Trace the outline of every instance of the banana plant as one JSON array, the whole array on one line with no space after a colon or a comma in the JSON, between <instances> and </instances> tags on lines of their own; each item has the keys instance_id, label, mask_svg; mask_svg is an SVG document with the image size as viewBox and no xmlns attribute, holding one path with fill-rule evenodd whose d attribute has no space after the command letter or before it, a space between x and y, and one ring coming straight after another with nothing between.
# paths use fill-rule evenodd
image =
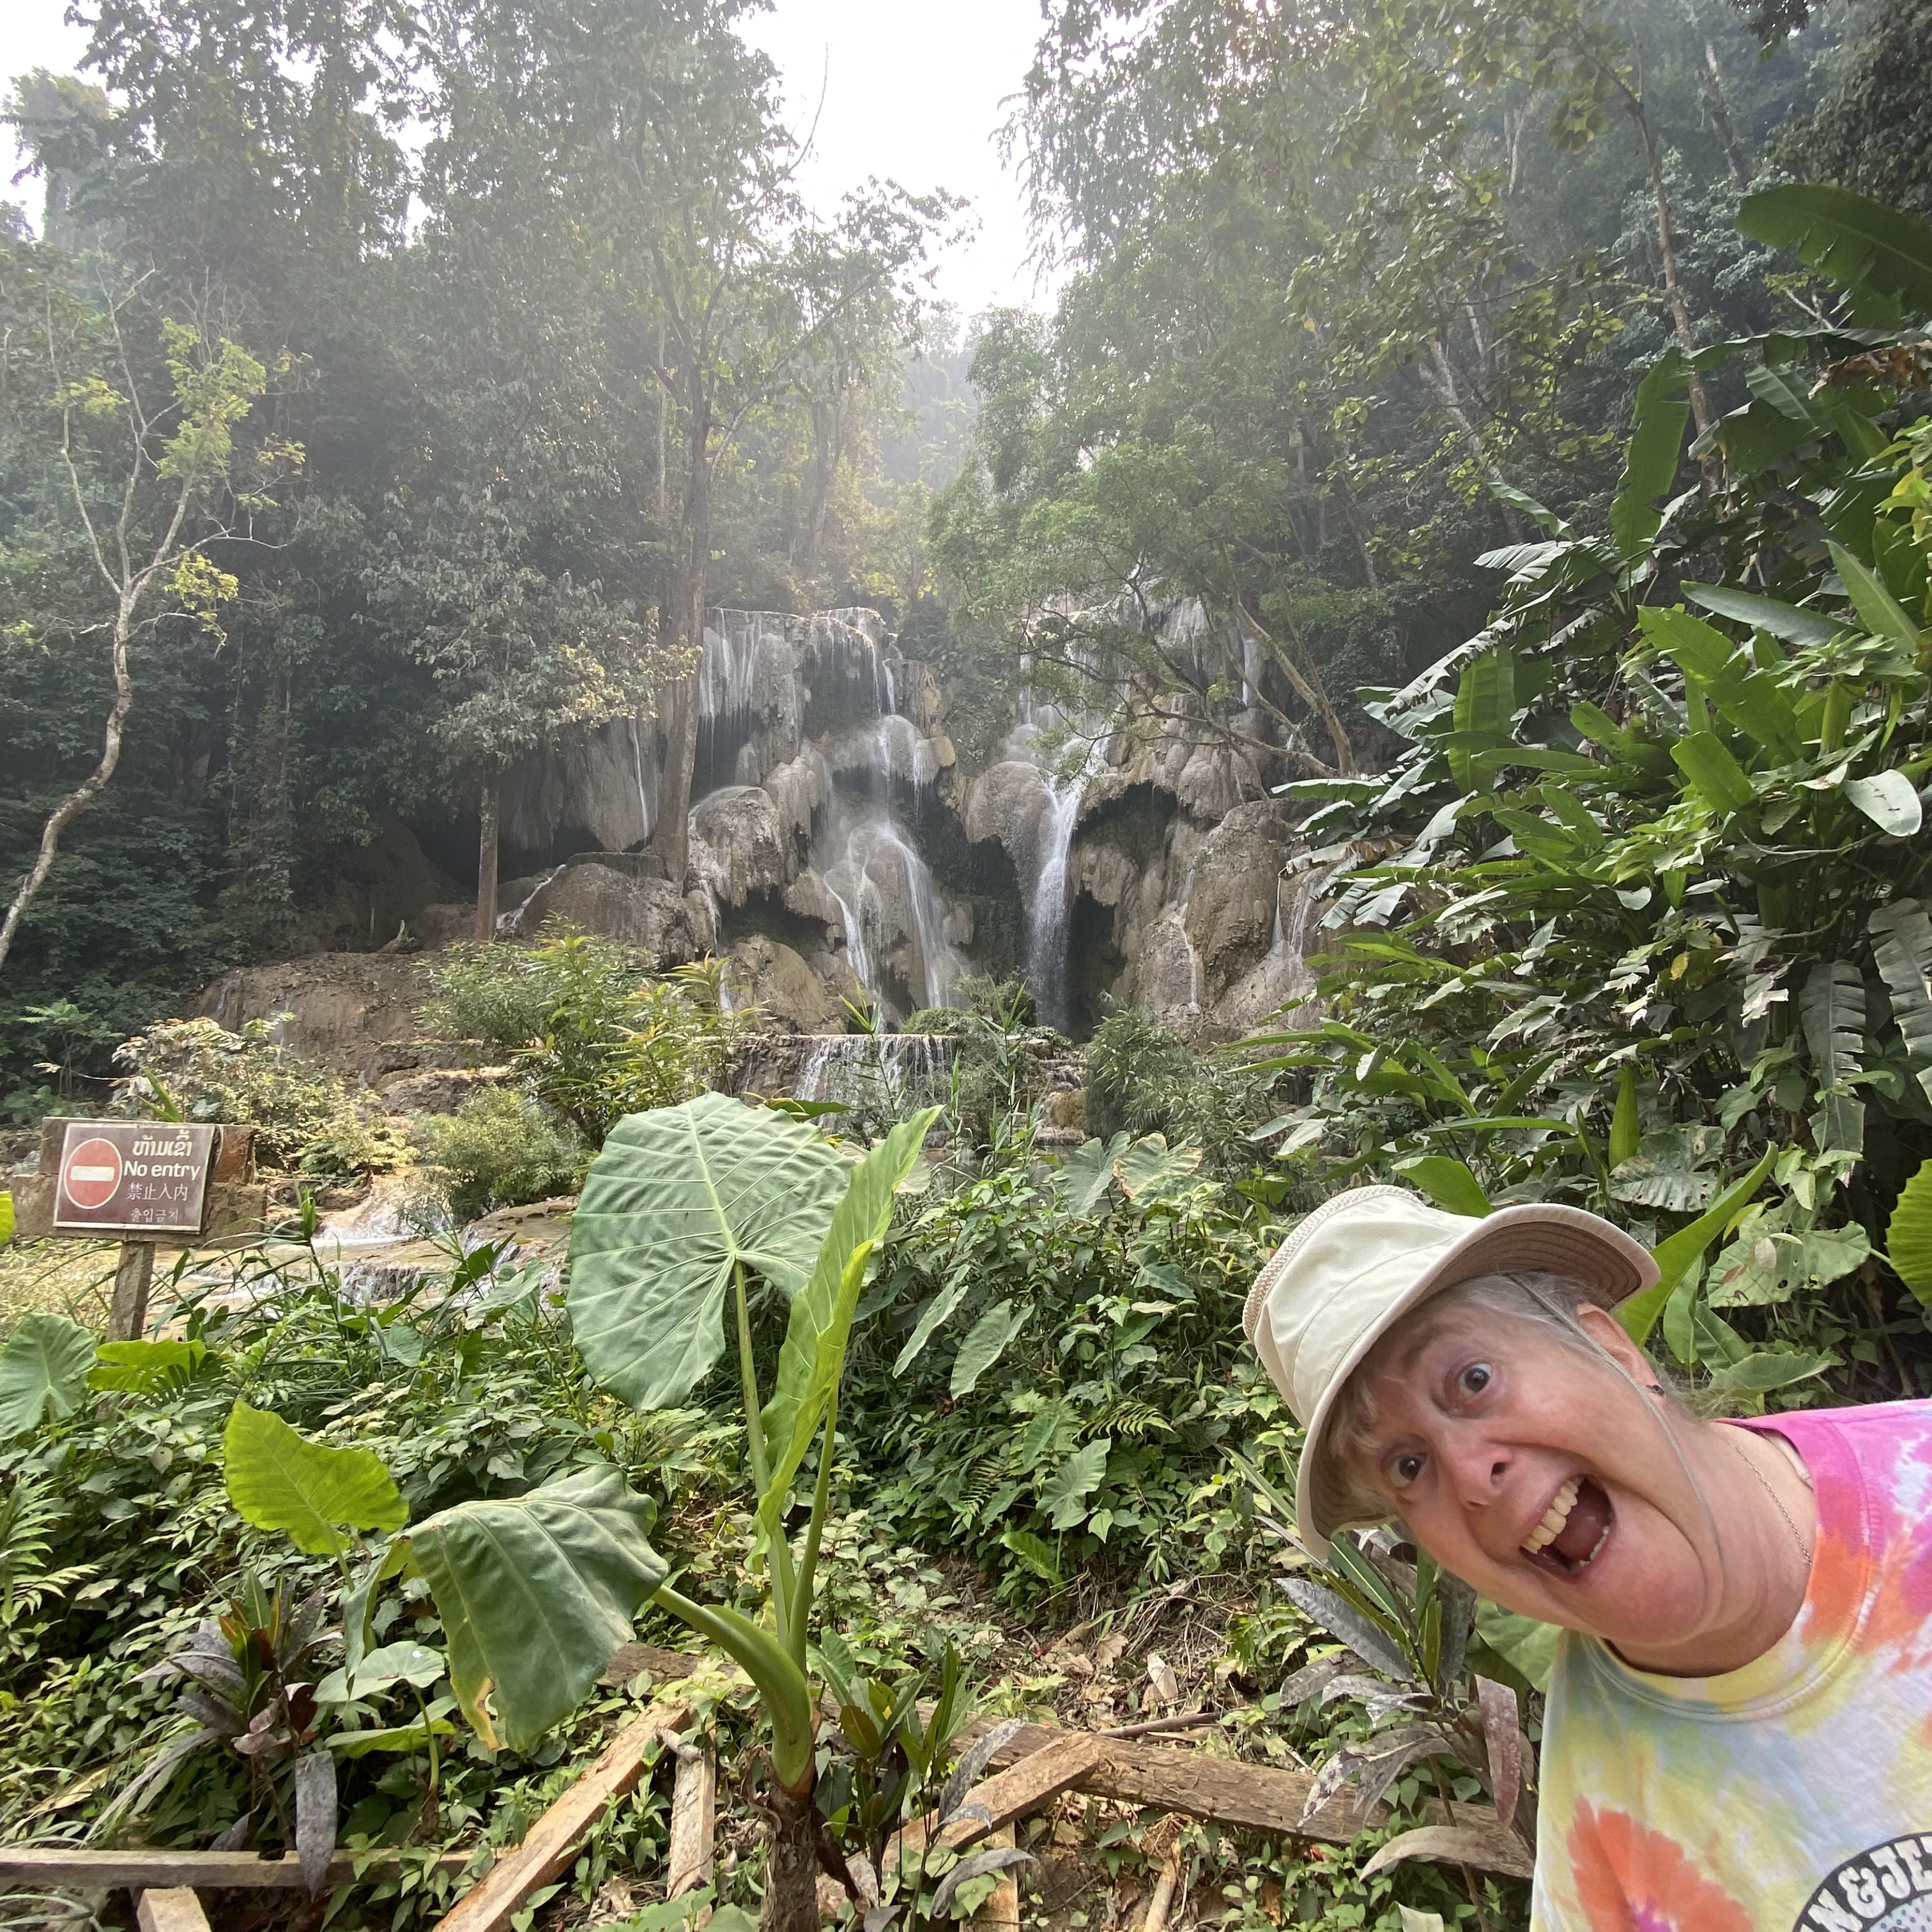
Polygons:
<instances>
[{"instance_id":1,"label":"banana plant","mask_svg":"<svg viewBox=\"0 0 1932 1932\"><path fill-rule=\"evenodd\" d=\"M851 1327L870 1256L889 1226L895 1192L910 1173L939 1111L931 1108L898 1125L854 1166L798 1119L714 1094L625 1120L612 1133L589 1173L572 1226L569 1312L578 1345L592 1375L636 1408L677 1406L725 1354L728 1316L743 1408L748 1472L755 1499L752 1558L766 1594L756 1612L694 1600L667 1582L656 1587L654 1600L734 1660L755 1685L770 1728L768 1851L760 1923L765 1932L816 1932L815 1724L808 1665L814 1582L830 1495L840 1383ZM769 1396L761 1394L754 1313L776 1298L785 1305L784 1328ZM808 1516L795 1548L785 1520L792 1492L817 1446Z\"/></svg>"}]
</instances>

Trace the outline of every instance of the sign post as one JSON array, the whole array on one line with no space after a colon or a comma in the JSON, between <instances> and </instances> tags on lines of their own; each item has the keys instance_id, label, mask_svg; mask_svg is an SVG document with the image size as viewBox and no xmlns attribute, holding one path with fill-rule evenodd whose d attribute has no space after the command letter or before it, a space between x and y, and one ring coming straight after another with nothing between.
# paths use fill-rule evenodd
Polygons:
<instances>
[{"instance_id":1,"label":"sign post","mask_svg":"<svg viewBox=\"0 0 1932 1932\"><path fill-rule=\"evenodd\" d=\"M56 1234L120 1234L123 1236L108 1327L109 1340L137 1340L143 1332L158 1236L197 1234L202 1226L217 1130L213 1126L160 1122L69 1120L64 1124L51 1222Z\"/></svg>"}]
</instances>

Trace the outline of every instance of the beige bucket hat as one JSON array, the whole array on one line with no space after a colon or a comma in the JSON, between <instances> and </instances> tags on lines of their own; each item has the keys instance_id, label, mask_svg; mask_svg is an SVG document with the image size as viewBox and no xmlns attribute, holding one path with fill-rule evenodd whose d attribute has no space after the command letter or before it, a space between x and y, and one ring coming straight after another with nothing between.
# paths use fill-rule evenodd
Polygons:
<instances>
[{"instance_id":1,"label":"beige bucket hat","mask_svg":"<svg viewBox=\"0 0 1932 1932\"><path fill-rule=\"evenodd\" d=\"M1306 1433L1295 1499L1298 1538L1318 1560L1327 1558L1328 1536L1348 1523L1337 1501L1336 1472L1326 1436L1335 1402L1345 1383L1378 1340L1403 1316L1442 1290L1478 1276L1505 1270L1544 1270L1563 1276L1606 1309L1656 1283L1660 1271L1649 1252L1612 1224L1582 1210L1551 1203L1512 1206L1478 1218L1442 1210L1405 1187L1379 1184L1346 1190L1328 1199L1294 1228L1256 1277L1244 1310L1243 1330Z\"/></svg>"}]
</instances>

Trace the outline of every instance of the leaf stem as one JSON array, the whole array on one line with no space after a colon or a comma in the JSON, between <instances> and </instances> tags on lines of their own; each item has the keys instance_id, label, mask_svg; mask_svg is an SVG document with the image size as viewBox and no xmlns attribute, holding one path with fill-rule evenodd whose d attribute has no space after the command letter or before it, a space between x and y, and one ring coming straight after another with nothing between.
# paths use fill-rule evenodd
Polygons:
<instances>
[{"instance_id":1,"label":"leaf stem","mask_svg":"<svg viewBox=\"0 0 1932 1932\"><path fill-rule=\"evenodd\" d=\"M734 1610L694 1603L667 1585L656 1592L656 1603L722 1648L742 1666L757 1688L772 1728L772 1764L774 1772L788 1792L809 1790L813 1769L814 1726L809 1689L802 1671L770 1634Z\"/></svg>"},{"instance_id":2,"label":"leaf stem","mask_svg":"<svg viewBox=\"0 0 1932 1932\"><path fill-rule=\"evenodd\" d=\"M800 1560L790 1618L790 1648L794 1661L802 1671L805 1669L806 1639L817 1563L828 1508L838 1411L838 1388L835 1383L826 1413L820 1462L810 1518Z\"/></svg>"}]
</instances>

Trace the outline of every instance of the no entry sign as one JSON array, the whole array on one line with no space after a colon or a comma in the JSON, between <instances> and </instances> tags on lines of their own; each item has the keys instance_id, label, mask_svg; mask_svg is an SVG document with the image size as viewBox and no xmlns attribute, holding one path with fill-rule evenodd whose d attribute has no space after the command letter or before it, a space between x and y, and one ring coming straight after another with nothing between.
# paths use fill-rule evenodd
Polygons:
<instances>
[{"instance_id":1,"label":"no entry sign","mask_svg":"<svg viewBox=\"0 0 1932 1932\"><path fill-rule=\"evenodd\" d=\"M197 1232L200 1227L215 1129L212 1126L140 1122L75 1120L66 1123L52 1223L58 1230L131 1234Z\"/></svg>"}]
</instances>

